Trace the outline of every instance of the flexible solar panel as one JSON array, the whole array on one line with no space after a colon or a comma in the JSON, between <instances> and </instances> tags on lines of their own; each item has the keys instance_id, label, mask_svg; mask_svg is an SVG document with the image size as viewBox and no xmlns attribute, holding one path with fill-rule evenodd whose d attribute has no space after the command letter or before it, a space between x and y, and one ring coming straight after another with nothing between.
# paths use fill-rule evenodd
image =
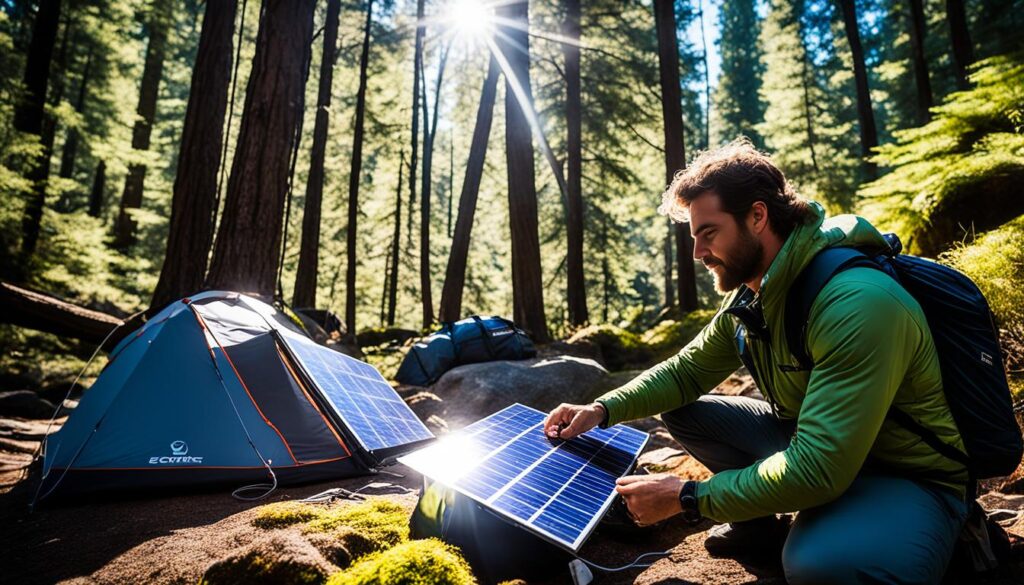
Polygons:
<instances>
[{"instance_id":1,"label":"flexible solar panel","mask_svg":"<svg viewBox=\"0 0 1024 585\"><path fill-rule=\"evenodd\" d=\"M280 337L311 381L362 447L368 452L381 456L393 449L435 438L377 370L373 366L317 344L311 340L292 335L283 335Z\"/></svg>"},{"instance_id":2,"label":"flexible solar panel","mask_svg":"<svg viewBox=\"0 0 1024 585\"><path fill-rule=\"evenodd\" d=\"M595 429L569 441L551 440L543 434L544 413L518 403L444 438L439 442L398 459L402 463L431 478L455 489L508 519L573 552L577 552L615 498L615 480L630 471L648 439L647 433L621 425L605 429Z\"/></svg>"}]
</instances>

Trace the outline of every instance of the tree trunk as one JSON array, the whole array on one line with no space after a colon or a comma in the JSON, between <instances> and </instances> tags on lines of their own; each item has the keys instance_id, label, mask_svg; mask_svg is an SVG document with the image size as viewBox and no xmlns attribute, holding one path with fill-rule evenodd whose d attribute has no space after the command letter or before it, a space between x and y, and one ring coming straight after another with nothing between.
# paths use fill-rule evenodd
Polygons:
<instances>
[{"instance_id":1,"label":"tree trunk","mask_svg":"<svg viewBox=\"0 0 1024 585\"><path fill-rule=\"evenodd\" d=\"M931 120L930 108L933 104L933 100L924 45L926 30L926 24L923 5L923 0L910 0L910 31L912 63L916 81L917 95L918 124L922 125Z\"/></svg>"},{"instance_id":2,"label":"tree trunk","mask_svg":"<svg viewBox=\"0 0 1024 585\"><path fill-rule=\"evenodd\" d=\"M233 163L228 183L224 209L206 283L206 287L250 292L270 297L274 294L277 263L281 245L283 210L289 179L289 159L303 102L305 66L309 59L316 0L265 0Z\"/></svg>"},{"instance_id":3,"label":"tree trunk","mask_svg":"<svg viewBox=\"0 0 1024 585\"><path fill-rule=\"evenodd\" d=\"M174 186L167 248L164 262L151 304L154 309L202 289L213 235L211 217L214 211L223 140L223 131L232 66L233 31L237 8L237 0L208 0L194 66L188 104L183 125L177 174Z\"/></svg>"},{"instance_id":4,"label":"tree trunk","mask_svg":"<svg viewBox=\"0 0 1024 585\"><path fill-rule=\"evenodd\" d=\"M23 100L17 107L14 118L14 127L20 131L40 137L42 142L44 112L48 82L61 12L61 0L41 0L33 26L32 37L29 45L23 81L25 92ZM45 146L42 155L30 160L25 176L32 185L32 194L25 208L22 224L21 263L23 268L35 251L39 236L49 169L49 150Z\"/></svg>"},{"instance_id":5,"label":"tree trunk","mask_svg":"<svg viewBox=\"0 0 1024 585\"><path fill-rule=\"evenodd\" d=\"M424 18L424 10L425 0L417 0L417 8L416 19L417 27L415 31L413 97L411 139L411 151L409 171L409 188L410 192L408 221L407 226L407 241L410 246L412 242L413 213L416 201L416 177L418 161L419 121L419 111L421 73L423 54L423 38L425 30L421 24Z\"/></svg>"},{"instance_id":6,"label":"tree trunk","mask_svg":"<svg viewBox=\"0 0 1024 585\"><path fill-rule=\"evenodd\" d=\"M390 275L387 281L388 285L387 295L388 299L386 323L388 327L393 327L395 323L398 285L397 280L399 260L400 234L402 214L401 214L403 190L403 173L406 165L403 150L400 154L400 164L395 206L394 223L394 230L390 250Z\"/></svg>"},{"instance_id":7,"label":"tree trunk","mask_svg":"<svg viewBox=\"0 0 1024 585\"><path fill-rule=\"evenodd\" d=\"M498 46L510 66L508 74L518 80L525 103L520 103L510 80L506 77L505 97L507 173L512 253L513 312L515 320L528 330L536 341L543 343L549 340L544 303L538 230L537 197L535 182L535 164L531 130L527 117L532 109L532 93L529 70L528 2L518 0L497 9L505 24L501 27L503 34L499 34Z\"/></svg>"},{"instance_id":8,"label":"tree trunk","mask_svg":"<svg viewBox=\"0 0 1024 585\"><path fill-rule=\"evenodd\" d=\"M970 36L966 14L963 0L946 0L947 17L950 27L954 66L958 88L964 90L969 88L968 69L974 60L972 42Z\"/></svg>"},{"instance_id":9,"label":"tree trunk","mask_svg":"<svg viewBox=\"0 0 1024 585\"><path fill-rule=\"evenodd\" d=\"M453 217L453 201L454 197L453 188L454 164L454 135L452 131L450 136L449 151L449 168L448 179L447 202L447 235L449 239L452 237Z\"/></svg>"},{"instance_id":10,"label":"tree trunk","mask_svg":"<svg viewBox=\"0 0 1024 585\"><path fill-rule=\"evenodd\" d=\"M705 99L704 148L710 148L710 122L711 116L710 93L710 88L708 64L708 57L707 42L704 25L703 1L699 0L699 23L701 34L702 52L702 56L704 79Z\"/></svg>"},{"instance_id":11,"label":"tree trunk","mask_svg":"<svg viewBox=\"0 0 1024 585\"><path fill-rule=\"evenodd\" d=\"M346 304L346 327L349 338L354 341L357 330L356 325L356 282L358 198L362 160L368 61L372 20L373 0L367 2L367 11L360 60L359 83L357 93L356 112L349 186L347 237ZM393 273L397 276L397 270Z\"/></svg>"},{"instance_id":12,"label":"tree trunk","mask_svg":"<svg viewBox=\"0 0 1024 585\"><path fill-rule=\"evenodd\" d=\"M159 85L162 75L167 36L167 25L162 14L154 9L154 13L148 21L149 41L147 48L133 133L132 148L137 151L145 151L149 149L152 129L155 119ZM142 201L147 167L142 164L130 164L120 204L118 217L115 224L114 247L123 250L135 243L137 222L131 215L131 210L140 209Z\"/></svg>"},{"instance_id":13,"label":"tree trunk","mask_svg":"<svg viewBox=\"0 0 1024 585\"><path fill-rule=\"evenodd\" d=\"M662 94L662 104L664 123L666 178L667 184L671 183L676 172L685 168L684 127L682 117L677 32L673 0L655 0L654 7L659 53L659 76ZM685 312L697 310L696 279L692 256L693 244L688 222L675 225L676 254L680 308Z\"/></svg>"},{"instance_id":14,"label":"tree trunk","mask_svg":"<svg viewBox=\"0 0 1024 585\"><path fill-rule=\"evenodd\" d=\"M663 244L664 270L664 281L665 307L671 307L675 305L675 287L673 266L674 262L673 247L673 236L674 232L673 221L670 219L666 219L666 232Z\"/></svg>"},{"instance_id":15,"label":"tree trunk","mask_svg":"<svg viewBox=\"0 0 1024 585\"><path fill-rule=\"evenodd\" d=\"M324 40L320 70L318 99L309 172L308 174L304 207L300 250L293 299L293 306L315 308L316 302L319 242L326 145L328 134L331 95L341 4L341 0L329 0L324 31Z\"/></svg>"},{"instance_id":16,"label":"tree trunk","mask_svg":"<svg viewBox=\"0 0 1024 585\"><path fill-rule=\"evenodd\" d=\"M860 40L856 11L855 0L839 0L843 15L845 29L851 51L854 67L854 75L857 94L858 113L863 161L866 178L872 180L877 177L877 165L868 159L873 155L872 151L878 145L877 134L864 59L863 49Z\"/></svg>"},{"instance_id":17,"label":"tree trunk","mask_svg":"<svg viewBox=\"0 0 1024 585\"><path fill-rule=\"evenodd\" d=\"M89 201L88 214L92 217L97 218L101 217L105 192L106 174L106 163L102 159L97 166L93 183L90 193Z\"/></svg>"},{"instance_id":18,"label":"tree trunk","mask_svg":"<svg viewBox=\"0 0 1024 585\"><path fill-rule=\"evenodd\" d=\"M91 343L100 343L114 328L123 324L122 320L110 315L75 305L50 295L22 288L6 283L0 283L0 322L81 340Z\"/></svg>"},{"instance_id":19,"label":"tree trunk","mask_svg":"<svg viewBox=\"0 0 1024 585\"><path fill-rule=\"evenodd\" d=\"M493 108L496 98L499 69L496 59L491 55L486 76L482 88L460 199L439 310L439 319L443 322L456 321L460 318L471 232L473 224L479 190L493 118Z\"/></svg>"},{"instance_id":20,"label":"tree trunk","mask_svg":"<svg viewBox=\"0 0 1024 585\"><path fill-rule=\"evenodd\" d=\"M80 137L80 133L76 127L69 130L63 146L59 174L63 178L71 178L74 172L74 168ZM94 58L94 54L91 50L87 57L80 82L79 89L75 103L75 111L81 115L84 111L89 79Z\"/></svg>"},{"instance_id":21,"label":"tree trunk","mask_svg":"<svg viewBox=\"0 0 1024 585\"><path fill-rule=\"evenodd\" d=\"M801 29L800 33L801 45L801 79L803 91L803 98L805 125L810 156L813 169L817 172L819 171L816 152L816 136L813 122L812 107L810 95L811 74L808 54L806 49L802 46L803 32Z\"/></svg>"},{"instance_id":22,"label":"tree trunk","mask_svg":"<svg viewBox=\"0 0 1024 585\"><path fill-rule=\"evenodd\" d=\"M435 88L434 107L432 117L428 124L428 105L426 97L426 81L422 79L423 87L424 135L420 227L420 268L422 317L423 329L429 328L434 323L431 282L430 255L430 207L432 196L432 160L434 143L439 115L439 103L443 78L450 44L443 49L438 66L438 71Z\"/></svg>"},{"instance_id":23,"label":"tree trunk","mask_svg":"<svg viewBox=\"0 0 1024 585\"><path fill-rule=\"evenodd\" d=\"M565 0L566 19L563 25L564 36L574 42L564 42L562 46L565 61L566 91L567 155L567 254L566 260L567 278L567 298L569 321L572 326L583 326L589 319L586 297L584 266L584 211L582 193L582 143L580 53L579 42L581 30L580 23L581 9L579 0Z\"/></svg>"}]
</instances>

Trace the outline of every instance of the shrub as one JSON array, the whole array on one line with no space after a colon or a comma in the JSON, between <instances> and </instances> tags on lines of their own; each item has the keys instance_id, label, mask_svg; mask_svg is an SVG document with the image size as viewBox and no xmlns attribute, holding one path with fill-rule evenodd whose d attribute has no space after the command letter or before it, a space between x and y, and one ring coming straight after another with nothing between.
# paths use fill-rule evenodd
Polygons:
<instances>
[{"instance_id":1,"label":"shrub","mask_svg":"<svg viewBox=\"0 0 1024 585\"><path fill-rule=\"evenodd\" d=\"M1024 180L1024 53L1018 52L978 62L971 77L973 89L952 94L943 105L933 108L934 118L927 125L895 133L896 142L879 147L876 161L891 168L890 172L860 189L861 211L883 230L897 232L904 238L908 251L935 256L972 229L989 230L1024 212L1024 202L1019 195L1019 186Z\"/></svg>"}]
</instances>

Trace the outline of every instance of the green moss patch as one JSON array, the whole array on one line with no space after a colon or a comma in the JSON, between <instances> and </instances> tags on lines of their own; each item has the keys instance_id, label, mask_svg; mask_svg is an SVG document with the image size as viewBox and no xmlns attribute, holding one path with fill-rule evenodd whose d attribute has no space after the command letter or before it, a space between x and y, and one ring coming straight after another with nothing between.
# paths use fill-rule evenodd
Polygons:
<instances>
[{"instance_id":1,"label":"green moss patch","mask_svg":"<svg viewBox=\"0 0 1024 585\"><path fill-rule=\"evenodd\" d=\"M266 529L282 528L288 526L313 520L325 511L324 508L311 504L296 502L278 502L261 507L257 516L252 522L254 526Z\"/></svg>"},{"instance_id":2,"label":"green moss patch","mask_svg":"<svg viewBox=\"0 0 1024 585\"><path fill-rule=\"evenodd\" d=\"M650 360L652 355L649 347L636 334L616 326L608 324L590 326L577 331L567 342L571 344L582 343L590 344L598 348L605 366L610 370L616 371L621 369L628 364L646 363Z\"/></svg>"},{"instance_id":3,"label":"green moss patch","mask_svg":"<svg viewBox=\"0 0 1024 585\"><path fill-rule=\"evenodd\" d=\"M704 309L682 315L676 320L665 320L660 322L641 336L641 341L647 345L654 356L655 361L660 361L674 354L696 337L703 328L710 322L718 311L711 309Z\"/></svg>"},{"instance_id":4,"label":"green moss patch","mask_svg":"<svg viewBox=\"0 0 1024 585\"><path fill-rule=\"evenodd\" d=\"M455 548L435 539L425 539L405 542L385 551L368 555L348 569L332 576L328 581L328 585L467 585L476 583L469 566Z\"/></svg>"}]
</instances>

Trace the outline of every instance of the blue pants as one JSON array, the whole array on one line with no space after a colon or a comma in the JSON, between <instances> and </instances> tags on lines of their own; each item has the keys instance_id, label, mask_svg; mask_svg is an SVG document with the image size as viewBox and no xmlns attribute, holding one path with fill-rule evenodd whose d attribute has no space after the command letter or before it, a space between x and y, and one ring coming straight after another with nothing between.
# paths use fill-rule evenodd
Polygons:
<instances>
[{"instance_id":1,"label":"blue pants","mask_svg":"<svg viewBox=\"0 0 1024 585\"><path fill-rule=\"evenodd\" d=\"M940 583L967 515L967 506L956 495L927 483L865 471L860 474L845 493L833 502L798 513L783 550L782 561L787 580L791 585L877 583ZM775 417L767 403L749 398L708 395L689 405L663 414L662 418L672 435L688 452L714 472L746 467L787 447L795 430L795 421L783 421Z\"/></svg>"}]
</instances>

